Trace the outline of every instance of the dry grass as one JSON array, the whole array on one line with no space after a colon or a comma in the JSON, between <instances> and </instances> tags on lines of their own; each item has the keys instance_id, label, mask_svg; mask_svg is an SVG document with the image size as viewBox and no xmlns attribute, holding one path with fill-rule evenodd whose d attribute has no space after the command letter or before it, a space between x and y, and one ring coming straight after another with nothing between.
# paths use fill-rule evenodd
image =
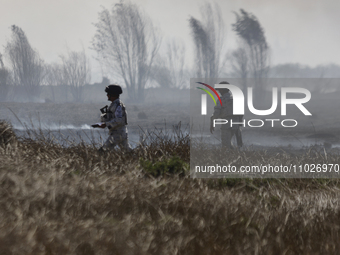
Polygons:
<instances>
[{"instance_id":1,"label":"dry grass","mask_svg":"<svg viewBox=\"0 0 340 255\"><path fill-rule=\"evenodd\" d=\"M0 254L337 254L340 249L339 238L340 231L339 188L338 180L287 179L283 180L239 180L225 179L213 180L191 179L187 176L168 173L156 178L140 165L141 160L152 162L163 162L176 156L184 162L189 162L189 138L183 136L174 141L163 136L149 142L148 146L139 146L132 154L115 151L110 154L99 155L93 146L81 144L65 148L50 141L16 139L8 124L1 122L0 127L1 141L14 141L0 143ZM261 157L264 161L274 156L261 151L254 152L248 151L241 155L251 162ZM306 154L295 156L287 154L278 160L297 160L311 157ZM334 160L339 160L339 156L333 155Z\"/></svg>"},{"instance_id":2,"label":"dry grass","mask_svg":"<svg viewBox=\"0 0 340 255\"><path fill-rule=\"evenodd\" d=\"M12 145L16 143L17 142L17 138L10 124L6 122L0 122L1 127L0 128L0 146L4 146L5 147L8 145Z\"/></svg>"}]
</instances>

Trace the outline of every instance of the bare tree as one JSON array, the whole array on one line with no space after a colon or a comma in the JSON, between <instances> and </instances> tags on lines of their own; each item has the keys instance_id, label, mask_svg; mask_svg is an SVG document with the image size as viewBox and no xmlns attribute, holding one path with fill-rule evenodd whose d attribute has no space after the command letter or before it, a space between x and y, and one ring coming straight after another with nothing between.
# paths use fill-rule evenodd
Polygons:
<instances>
[{"instance_id":1,"label":"bare tree","mask_svg":"<svg viewBox=\"0 0 340 255\"><path fill-rule=\"evenodd\" d=\"M99 58L113 75L123 80L126 85L129 99L135 101L144 101L144 89L150 75L150 70L160 45L161 39L151 21L135 4L129 3L121 3L115 5L111 11L105 9L99 13L99 21L95 25L97 29L93 42L93 48L97 51Z\"/></svg>"},{"instance_id":2,"label":"bare tree","mask_svg":"<svg viewBox=\"0 0 340 255\"><path fill-rule=\"evenodd\" d=\"M252 14L245 11L241 9L239 14L235 12L236 18L236 23L232 24L233 29L239 37L244 44L242 51L247 53L250 73L249 73L251 78L255 78L255 85L259 94L261 90L264 89L264 83L262 78L264 78L268 76L270 56L269 47L267 43L265 38L264 31L257 18Z\"/></svg>"},{"instance_id":3,"label":"bare tree","mask_svg":"<svg viewBox=\"0 0 340 255\"><path fill-rule=\"evenodd\" d=\"M242 86L244 91L246 91L247 84L247 80L249 73L249 61L247 53L244 47L240 47L232 52L230 57L232 70L233 76L242 79Z\"/></svg>"},{"instance_id":4,"label":"bare tree","mask_svg":"<svg viewBox=\"0 0 340 255\"><path fill-rule=\"evenodd\" d=\"M83 51L77 52L71 51L73 52L68 52L67 56L61 56L62 62L62 78L63 82L70 87L73 98L76 102L81 102L83 99L83 91L84 85L89 83L91 78L90 73L91 73L90 68L89 60L86 56L84 49Z\"/></svg>"},{"instance_id":5,"label":"bare tree","mask_svg":"<svg viewBox=\"0 0 340 255\"><path fill-rule=\"evenodd\" d=\"M184 67L185 61L185 46L183 42L172 40L174 41L169 42L167 46L167 52L166 56L165 61L166 66L168 67L171 80L170 83L170 87L179 88L183 87L184 85L185 71Z\"/></svg>"},{"instance_id":6,"label":"bare tree","mask_svg":"<svg viewBox=\"0 0 340 255\"><path fill-rule=\"evenodd\" d=\"M196 73L197 77L208 78L215 78L219 76L224 65L224 58L220 58L223 56L224 43L225 39L225 28L220 9L220 8L216 3L213 7L210 3L206 3L201 10L201 13L203 17L202 22L192 16L189 21L196 50L195 58L196 66Z\"/></svg>"},{"instance_id":7,"label":"bare tree","mask_svg":"<svg viewBox=\"0 0 340 255\"><path fill-rule=\"evenodd\" d=\"M5 101L7 97L7 95L9 91L9 85L8 80L9 76L9 72L5 67L2 59L2 55L0 52L0 101Z\"/></svg>"},{"instance_id":8,"label":"bare tree","mask_svg":"<svg viewBox=\"0 0 340 255\"><path fill-rule=\"evenodd\" d=\"M186 73L184 68L185 60L185 45L179 41L173 40L168 42L166 52L164 56L159 56L156 60L154 65L152 66L151 77L154 80L162 87L173 88L179 88L184 87Z\"/></svg>"},{"instance_id":9,"label":"bare tree","mask_svg":"<svg viewBox=\"0 0 340 255\"><path fill-rule=\"evenodd\" d=\"M51 90L52 97L52 101L55 102L56 99L55 94L55 87L60 87L66 84L66 83L63 71L63 67L62 65L57 63L52 63L54 64L50 64L46 65L46 74L44 78L44 84L50 86ZM64 96L67 100L67 90L63 88Z\"/></svg>"},{"instance_id":10,"label":"bare tree","mask_svg":"<svg viewBox=\"0 0 340 255\"><path fill-rule=\"evenodd\" d=\"M41 88L40 86L43 78L44 73L44 69L43 60L39 56L38 52L33 49L30 44L25 34L22 29L14 25L11 27L12 33L12 40L8 42L5 48L6 54L11 64L13 73L13 79L15 84L23 87L24 89L25 95L32 99L40 96Z\"/></svg>"},{"instance_id":11,"label":"bare tree","mask_svg":"<svg viewBox=\"0 0 340 255\"><path fill-rule=\"evenodd\" d=\"M168 68L164 63L164 58L159 56L159 57L156 58L155 63L151 68L150 73L150 81L153 81L157 83L160 87L165 88L170 88L172 85L172 83L169 69Z\"/></svg>"}]
</instances>

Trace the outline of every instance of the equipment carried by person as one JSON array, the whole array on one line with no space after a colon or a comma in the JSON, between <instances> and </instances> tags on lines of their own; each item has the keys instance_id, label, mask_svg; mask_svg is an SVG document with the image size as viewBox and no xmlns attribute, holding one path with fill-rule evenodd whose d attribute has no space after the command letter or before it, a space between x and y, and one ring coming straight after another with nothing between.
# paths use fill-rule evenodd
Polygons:
<instances>
[{"instance_id":1,"label":"equipment carried by person","mask_svg":"<svg viewBox=\"0 0 340 255\"><path fill-rule=\"evenodd\" d=\"M112 112L108 110L108 105L105 106L101 108L100 107L101 115L101 119L102 121L106 119L107 119L107 115L108 113L112 113ZM96 128L96 127L100 127L102 123L96 123L92 125L91 126L91 127Z\"/></svg>"}]
</instances>

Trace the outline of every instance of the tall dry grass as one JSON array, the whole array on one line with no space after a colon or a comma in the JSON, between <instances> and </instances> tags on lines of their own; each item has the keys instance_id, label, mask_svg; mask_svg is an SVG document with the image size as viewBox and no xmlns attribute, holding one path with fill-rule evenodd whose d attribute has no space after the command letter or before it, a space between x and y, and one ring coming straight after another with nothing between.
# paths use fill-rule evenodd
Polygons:
<instances>
[{"instance_id":1,"label":"tall dry grass","mask_svg":"<svg viewBox=\"0 0 340 255\"><path fill-rule=\"evenodd\" d=\"M189 139L187 135L174 139L159 135L158 139L152 139L144 146L139 146L131 153L116 151L106 154L99 154L92 145L81 144L64 147L50 141L16 138L8 123L0 122L0 254L337 254L340 249L339 238L340 231L339 184L337 180L281 179L242 180L228 179L211 180L191 179L186 175L168 172L156 177L141 165L142 161L155 165L159 162L168 162L176 156L178 163L189 162ZM260 157L264 160L270 160L274 156L263 151L245 151L240 157L246 157L249 162ZM303 154L297 156L287 154L279 160L296 160L296 157L310 157ZM334 160L338 160L339 156L333 154Z\"/></svg>"}]
</instances>

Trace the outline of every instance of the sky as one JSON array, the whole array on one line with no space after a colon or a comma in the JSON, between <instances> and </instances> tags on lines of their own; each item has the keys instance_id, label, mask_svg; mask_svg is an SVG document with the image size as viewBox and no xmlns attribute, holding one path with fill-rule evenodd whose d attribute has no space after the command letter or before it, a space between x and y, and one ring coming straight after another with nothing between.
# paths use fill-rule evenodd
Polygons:
<instances>
[{"instance_id":1,"label":"sky","mask_svg":"<svg viewBox=\"0 0 340 255\"><path fill-rule=\"evenodd\" d=\"M339 27L340 21L340 1L332 0L228 0L209 1L197 0L132 0L131 2L138 4L141 8L152 20L159 30L164 42L173 39L182 40L186 46L186 61L189 67L194 59L193 43L190 33L188 19L192 16L198 19L202 18L200 10L205 2L217 3L221 8L226 30L226 50L231 51L237 47L237 39L230 25L235 22L235 12L239 12L240 8L255 15L264 29L266 38L271 50L271 61L272 65L287 63L298 63L313 67L317 65L334 63L340 65L340 31ZM91 60L92 72L92 82L100 82L103 72L100 64L95 60L96 52L90 49L92 39L95 33L95 24L98 20L98 13L105 8L109 9L120 0L4 0L0 0L0 53L4 53L4 48L11 35L10 26L14 24L22 28L26 34L32 47L37 50L46 63L60 62L60 55L66 54L67 50L78 51L84 48Z\"/></svg>"}]
</instances>

